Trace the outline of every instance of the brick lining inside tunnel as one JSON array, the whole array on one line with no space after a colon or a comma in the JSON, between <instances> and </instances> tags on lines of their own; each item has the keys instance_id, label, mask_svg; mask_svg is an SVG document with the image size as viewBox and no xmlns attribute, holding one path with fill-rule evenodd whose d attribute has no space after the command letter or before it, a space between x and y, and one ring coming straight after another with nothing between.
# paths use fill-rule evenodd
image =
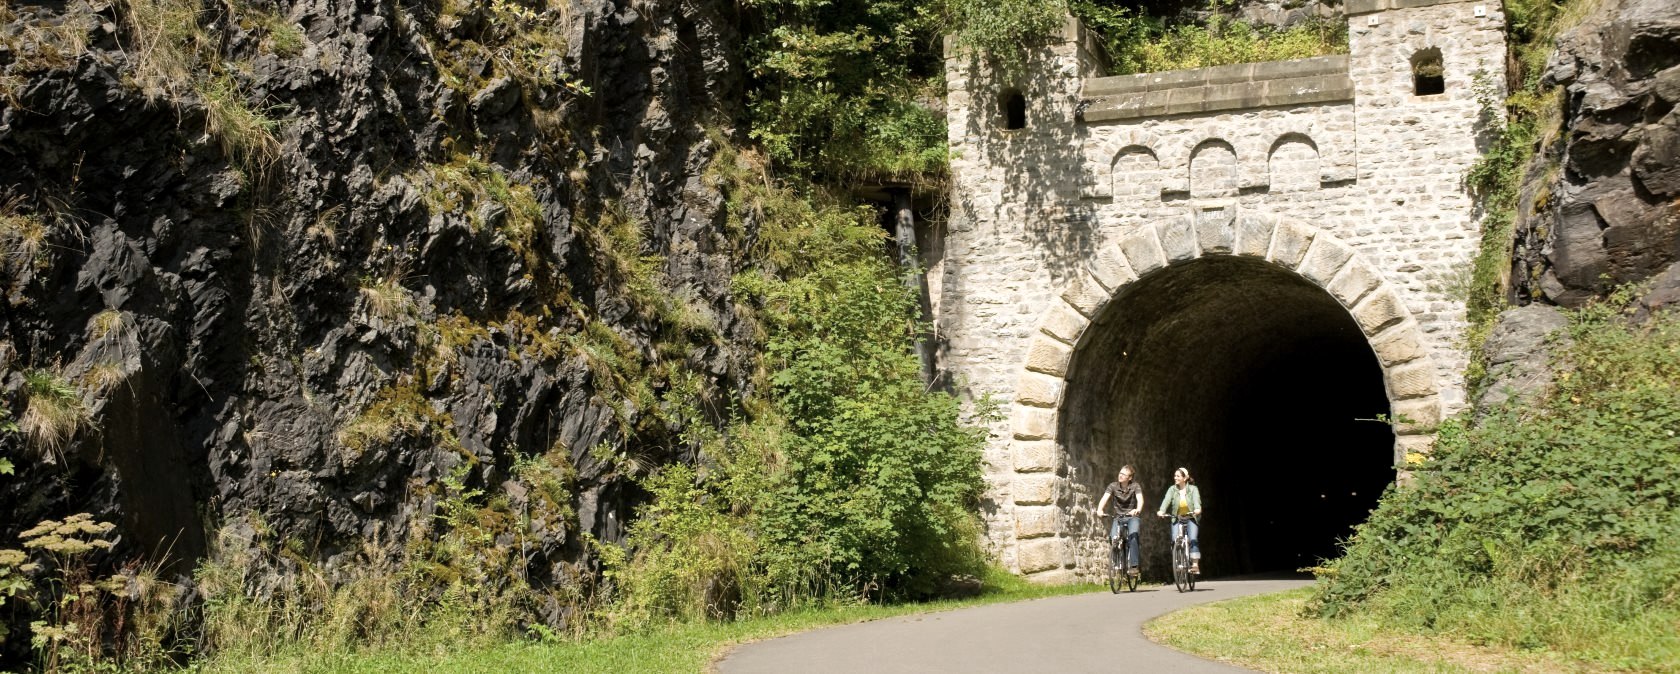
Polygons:
<instances>
[{"instance_id":1,"label":"brick lining inside tunnel","mask_svg":"<svg viewBox=\"0 0 1680 674\"><path fill-rule=\"evenodd\" d=\"M1385 485L1393 481L1393 432L1374 418L1389 411L1381 366L1356 321L1328 292L1292 272L1255 258L1215 256L1172 265L1127 285L1116 294L1086 333L1069 364L1060 433L1073 480L1094 500L1122 464L1134 464L1145 488L1148 512L1155 511L1177 465L1189 466L1205 495L1204 573L1215 575L1296 569L1334 553L1336 541L1362 520ZM1158 577L1166 570L1167 526L1150 516L1144 526L1145 570Z\"/></svg>"}]
</instances>

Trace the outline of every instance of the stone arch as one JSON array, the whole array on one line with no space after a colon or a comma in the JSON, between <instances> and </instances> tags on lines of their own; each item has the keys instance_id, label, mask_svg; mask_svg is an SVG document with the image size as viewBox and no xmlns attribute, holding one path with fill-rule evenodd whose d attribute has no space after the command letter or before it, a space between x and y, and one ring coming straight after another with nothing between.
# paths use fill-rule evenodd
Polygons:
<instances>
[{"instance_id":1,"label":"stone arch","mask_svg":"<svg viewBox=\"0 0 1680 674\"><path fill-rule=\"evenodd\" d=\"M1429 451L1430 433L1442 417L1442 387L1418 322L1411 317L1396 287L1351 247L1330 234L1299 222L1222 211L1170 220L1136 229L1100 249L1043 311L1020 366L1009 429L1014 473L1008 497L1013 505L1015 532L1014 566L1022 573L1078 573L1077 566L1096 558L1097 542L1089 537L1090 523L1078 521L1075 502L1094 507L1096 494L1083 493L1070 475L1070 461L1060 435L1072 359L1094 331L1088 329L1103 317L1105 306L1132 285L1170 267L1199 260L1245 260L1294 275L1331 296L1354 322L1379 366L1394 423L1393 465L1400 466L1407 455Z\"/></svg>"},{"instance_id":2,"label":"stone arch","mask_svg":"<svg viewBox=\"0 0 1680 674\"><path fill-rule=\"evenodd\" d=\"M1110 172L1113 183L1111 193L1115 199L1127 197L1159 197L1160 189L1160 171L1159 160L1150 148L1140 145L1129 145L1117 152L1112 163Z\"/></svg>"},{"instance_id":3,"label":"stone arch","mask_svg":"<svg viewBox=\"0 0 1680 674\"><path fill-rule=\"evenodd\" d=\"M1189 190L1193 198L1234 196L1238 191L1240 184L1239 164L1235 148L1222 138L1211 138L1198 144L1191 153L1189 163Z\"/></svg>"},{"instance_id":4,"label":"stone arch","mask_svg":"<svg viewBox=\"0 0 1680 674\"><path fill-rule=\"evenodd\" d=\"M1316 190L1319 186L1321 173L1320 168L1321 156L1317 144L1308 135L1291 132L1278 137L1267 150L1268 187L1271 192L1294 192Z\"/></svg>"}]
</instances>

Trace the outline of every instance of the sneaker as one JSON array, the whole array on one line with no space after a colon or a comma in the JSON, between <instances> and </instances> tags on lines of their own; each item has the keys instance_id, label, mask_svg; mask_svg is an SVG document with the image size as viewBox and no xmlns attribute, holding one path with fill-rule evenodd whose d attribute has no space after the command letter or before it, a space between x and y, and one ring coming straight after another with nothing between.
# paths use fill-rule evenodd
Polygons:
<instances>
[{"instance_id":1,"label":"sneaker","mask_svg":"<svg viewBox=\"0 0 1680 674\"><path fill-rule=\"evenodd\" d=\"M1131 568L1128 575L1135 577L1140 575L1140 570L1137 568Z\"/></svg>"},{"instance_id":2,"label":"sneaker","mask_svg":"<svg viewBox=\"0 0 1680 674\"><path fill-rule=\"evenodd\" d=\"M1199 567L1199 562L1193 562L1190 568L1190 573L1198 575L1200 574Z\"/></svg>"}]
</instances>

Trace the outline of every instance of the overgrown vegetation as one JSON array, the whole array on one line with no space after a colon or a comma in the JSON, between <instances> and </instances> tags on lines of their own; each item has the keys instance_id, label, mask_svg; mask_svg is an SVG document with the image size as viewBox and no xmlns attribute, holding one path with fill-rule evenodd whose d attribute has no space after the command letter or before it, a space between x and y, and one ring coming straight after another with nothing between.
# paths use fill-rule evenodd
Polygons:
<instances>
[{"instance_id":1,"label":"overgrown vegetation","mask_svg":"<svg viewBox=\"0 0 1680 674\"><path fill-rule=\"evenodd\" d=\"M1621 311L1626 294L1575 313L1568 331L1574 342L1563 359L1553 392L1541 402L1496 410L1476 424L1460 419L1443 424L1434 455L1416 471L1415 485L1390 491L1350 542L1345 556L1324 569L1313 610L1324 617L1369 613L1401 626L1524 648L1551 648L1613 668L1672 669L1680 656L1680 543L1673 534L1680 529L1680 328L1680 315L1660 312L1647 325L1631 325Z\"/></svg>"},{"instance_id":2,"label":"overgrown vegetation","mask_svg":"<svg viewBox=\"0 0 1680 674\"><path fill-rule=\"evenodd\" d=\"M1468 351L1479 351L1498 313L1506 307L1513 241L1518 214L1520 192L1534 155L1561 132L1561 90L1540 85L1541 76L1558 34L1580 22L1598 4L1598 0L1515 0L1505 4L1507 44L1513 55L1506 65L1516 68L1500 83L1483 73L1474 82L1482 110L1482 120L1492 141L1466 178L1484 210L1481 245L1471 267L1466 310L1471 324L1467 333ZM1476 389L1484 373L1478 361L1466 375L1472 389ZM1555 165L1536 178L1550 184L1556 177ZM1543 194L1532 203L1537 212L1549 205ZM1513 85L1503 100L1496 94L1508 84Z\"/></svg>"},{"instance_id":3,"label":"overgrown vegetation","mask_svg":"<svg viewBox=\"0 0 1680 674\"><path fill-rule=\"evenodd\" d=\"M1062 27L1062 17L1071 14L1099 35L1108 57L1111 75L1199 68L1228 64L1293 59L1347 52L1346 21L1313 19L1286 29L1254 25L1234 17L1235 3L1209 2L1206 18L1188 12L1164 15L1151 13L1147 5L1111 0L1014 0L998 3L969 0L951 0L951 15L959 44L983 52L1005 67L1020 66L1026 47L1039 43Z\"/></svg>"},{"instance_id":4,"label":"overgrown vegetation","mask_svg":"<svg viewBox=\"0 0 1680 674\"><path fill-rule=\"evenodd\" d=\"M745 402L747 417L704 445L708 461L696 469L672 465L643 483L655 498L634 524L624 550L605 548L610 574L623 593L614 618L619 625L640 625L672 619L765 614L812 601L864 597L913 598L933 596L952 575L978 574L982 566L972 509L982 488L979 459L980 431L964 424L955 398L926 390L910 346L915 330L915 299L881 251L882 233L869 210L845 207L814 192L803 194L772 186L751 154L723 153L711 177L727 190L732 218L758 221L757 264L735 278L737 300L755 308L766 337L765 381L769 399Z\"/></svg>"},{"instance_id":5,"label":"overgrown vegetation","mask_svg":"<svg viewBox=\"0 0 1680 674\"><path fill-rule=\"evenodd\" d=\"M253 105L238 76L237 70L222 54L224 40L214 32L217 21L201 0L124 0L118 4L128 32L123 45L132 65L132 84L150 98L183 108L195 102L203 107L206 129L220 144L225 155L249 176L257 177L278 157L277 123L261 105ZM271 43L291 47L300 34L282 27L266 14L250 13L270 29ZM240 3L228 4L226 11L238 10Z\"/></svg>"}]
</instances>

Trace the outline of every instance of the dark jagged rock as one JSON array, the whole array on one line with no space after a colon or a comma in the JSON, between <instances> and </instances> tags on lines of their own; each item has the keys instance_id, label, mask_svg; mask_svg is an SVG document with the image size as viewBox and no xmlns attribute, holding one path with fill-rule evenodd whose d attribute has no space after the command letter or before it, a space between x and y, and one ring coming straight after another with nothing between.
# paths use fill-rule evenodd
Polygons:
<instances>
[{"instance_id":1,"label":"dark jagged rock","mask_svg":"<svg viewBox=\"0 0 1680 674\"><path fill-rule=\"evenodd\" d=\"M1513 292L1519 302L1544 301L1574 307L1607 291L1612 286L1652 278L1680 258L1680 124L1673 107L1680 85L1680 15L1668 0L1625 0L1604 6L1602 15L1561 36L1543 81L1564 87L1564 131L1557 144L1544 148L1531 165L1518 214ZM1547 169L1561 164L1561 172Z\"/></svg>"},{"instance_id":2,"label":"dark jagged rock","mask_svg":"<svg viewBox=\"0 0 1680 674\"><path fill-rule=\"evenodd\" d=\"M47 223L51 233L37 260L5 265L0 350L11 355L0 383L7 409L23 410L22 369L48 368L80 386L93 414L59 465L21 458L18 476L0 477L0 548L37 519L84 511L122 523L125 554L167 553L181 571L205 553L212 527L253 513L271 528L316 546L323 559L432 515L435 484L460 470L469 484L496 488L520 458L557 451L574 468L573 523L547 532L533 568L591 564L578 532L615 541L641 495L621 468L592 450L603 445L656 463L693 459L695 451L647 410L613 402L612 380L569 342L597 322L639 360L701 373L707 400L734 399L750 387L755 335L735 319L729 285L743 258L723 232L725 197L701 175L744 111L735 4L657 0L632 8L600 0L577 0L564 9L555 50L517 68L472 46L511 38L489 4L470 3L460 16L439 16L439 5L329 0L282 0L268 8L301 30L303 45L293 52L269 48L270 35L210 4L199 26L220 43L242 106L279 118L273 158L245 164L229 154L211 99L190 87L153 99L136 82L135 37L120 3L76 1L21 9L0 50L9 97L0 107L0 208ZM664 291L682 296L714 319L715 336L685 339L644 309L586 231L609 215L637 222L645 238L633 255L661 257ZM361 413L411 393L424 403L417 422L351 448L344 435ZM88 20L88 49L59 59L17 27L60 15ZM522 233L518 203L459 195L495 180L529 189L535 221ZM108 309L126 321L117 333L98 335L89 322ZM0 456L34 457L19 435L0 439ZM95 369L121 382L96 392L81 380ZM729 411L711 409L713 423L724 424Z\"/></svg>"}]
</instances>

